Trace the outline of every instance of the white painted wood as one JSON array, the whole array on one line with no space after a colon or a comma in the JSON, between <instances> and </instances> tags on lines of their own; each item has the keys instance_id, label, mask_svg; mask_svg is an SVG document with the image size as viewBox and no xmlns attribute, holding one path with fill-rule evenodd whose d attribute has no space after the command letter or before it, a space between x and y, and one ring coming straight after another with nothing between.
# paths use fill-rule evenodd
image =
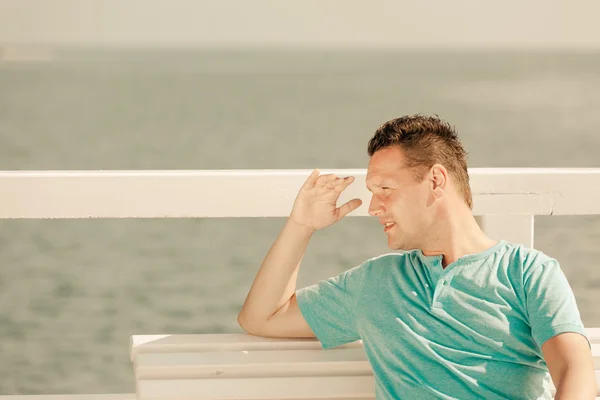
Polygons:
<instances>
[{"instance_id":1,"label":"white painted wood","mask_svg":"<svg viewBox=\"0 0 600 400\"><path fill-rule=\"evenodd\" d=\"M0 395L0 400L137 400L136 393L132 394L81 394L69 395L65 394L55 395Z\"/></svg>"},{"instance_id":2,"label":"white painted wood","mask_svg":"<svg viewBox=\"0 0 600 400\"><path fill-rule=\"evenodd\" d=\"M534 215L486 215L475 217L478 223L484 232L490 237L497 240L501 239L516 243L522 244L526 247L533 248L534 244Z\"/></svg>"},{"instance_id":3,"label":"white painted wood","mask_svg":"<svg viewBox=\"0 0 600 400\"><path fill-rule=\"evenodd\" d=\"M363 348L354 349L334 349L327 351L320 350L246 351L225 352L221 351L188 353L152 353L140 354L135 358L134 367L136 379L154 379L175 378L190 379L225 378L229 379L238 378L288 377L311 376L367 376L372 375L372 371Z\"/></svg>"},{"instance_id":4,"label":"white painted wood","mask_svg":"<svg viewBox=\"0 0 600 400\"><path fill-rule=\"evenodd\" d=\"M600 343L600 328L596 327L589 327L591 328L586 328L586 334L588 337L591 343Z\"/></svg>"},{"instance_id":5,"label":"white painted wood","mask_svg":"<svg viewBox=\"0 0 600 400\"><path fill-rule=\"evenodd\" d=\"M4 396L0 395L0 400L139 400L136 394L130 394L129 397L112 397L116 395L104 395L101 394L97 395L8 395ZM295 398L292 400L345 400L335 397L321 397L317 398L313 397L303 399ZM358 397L354 397L350 400L375 400L375 397L366 397L362 398ZM290 400L289 397L281 397L279 398L271 398L267 400ZM266 400L261 398L247 398L243 400ZM204 400L213 400L213 398L204 398ZM176 400L182 400L179 396ZM596 400L600 400L599 396ZM229 400L236 400L231 398Z\"/></svg>"},{"instance_id":6,"label":"white painted wood","mask_svg":"<svg viewBox=\"0 0 600 400\"><path fill-rule=\"evenodd\" d=\"M132 335L130 342L130 351L131 361L139 353L156 353L171 352L176 353L210 351L249 351L302 350L323 350L320 342L314 338L295 338L291 339L277 338L267 338L244 334L179 334L175 335ZM358 341L337 347L346 349L362 348L362 341Z\"/></svg>"},{"instance_id":7,"label":"white painted wood","mask_svg":"<svg viewBox=\"0 0 600 400\"><path fill-rule=\"evenodd\" d=\"M6 395L4 396L0 395L0 400L138 400L136 394L124 395L105 395L99 394L101 395ZM321 398L297 399L293 400L345 400L335 397L319 397ZM374 400L374 397L365 397L363 398L352 398L352 400ZM289 397L281 397L279 398L273 398L268 400L290 400ZM263 400L265 399L253 398L252 397L244 400ZM597 397L593 400L600 400L600 397ZM118 397L120 396L127 396L125 397Z\"/></svg>"},{"instance_id":8,"label":"white painted wood","mask_svg":"<svg viewBox=\"0 0 600 400\"><path fill-rule=\"evenodd\" d=\"M372 376L330 376L328 377L297 377L275 378L270 377L243 379L204 379L200 380L188 379L175 379L141 380L137 382L137 390L140 400L163 399L238 399L242 400L257 399L267 400L276 399L313 399L317 398L338 399L374 399L375 388Z\"/></svg>"},{"instance_id":9,"label":"white painted wood","mask_svg":"<svg viewBox=\"0 0 600 400\"><path fill-rule=\"evenodd\" d=\"M288 215L299 188L311 171L307 170L201 170L193 171L0 171L0 194L3 204L0 210L0 218L174 218L197 217L284 217ZM600 169L500 169L472 168L470 172L475 207L473 211L474 215L499 214L526 215L561 215L600 214ZM322 173L335 173L341 176L353 175L357 179L340 197L340 204L354 197L362 198L364 204L350 216L367 216L370 194L365 187L365 169L339 169L334 170L322 170Z\"/></svg>"}]
</instances>

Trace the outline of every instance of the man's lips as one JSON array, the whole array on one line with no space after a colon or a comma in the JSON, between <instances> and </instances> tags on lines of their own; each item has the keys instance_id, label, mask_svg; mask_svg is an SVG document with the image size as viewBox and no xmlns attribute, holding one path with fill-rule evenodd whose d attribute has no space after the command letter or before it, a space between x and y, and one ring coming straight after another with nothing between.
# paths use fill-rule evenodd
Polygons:
<instances>
[{"instance_id":1,"label":"man's lips","mask_svg":"<svg viewBox=\"0 0 600 400\"><path fill-rule=\"evenodd\" d=\"M390 221L386 223L384 223L384 232L386 232L393 228L395 225L395 223Z\"/></svg>"}]
</instances>

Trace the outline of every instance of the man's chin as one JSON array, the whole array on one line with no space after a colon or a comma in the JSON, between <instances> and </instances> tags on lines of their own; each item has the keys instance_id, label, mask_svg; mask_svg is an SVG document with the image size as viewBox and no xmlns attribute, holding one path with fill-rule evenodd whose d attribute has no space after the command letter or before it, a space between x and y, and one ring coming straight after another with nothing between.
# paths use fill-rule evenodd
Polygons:
<instances>
[{"instance_id":1,"label":"man's chin","mask_svg":"<svg viewBox=\"0 0 600 400\"><path fill-rule=\"evenodd\" d=\"M391 237L388 237L388 248L395 251L399 250L400 251L405 251L405 247L403 244L399 243L393 241Z\"/></svg>"},{"instance_id":2,"label":"man's chin","mask_svg":"<svg viewBox=\"0 0 600 400\"><path fill-rule=\"evenodd\" d=\"M388 237L388 248L394 251L400 251L404 252L409 251L416 249L416 247L415 246L411 246L410 243L394 241L392 237Z\"/></svg>"}]
</instances>

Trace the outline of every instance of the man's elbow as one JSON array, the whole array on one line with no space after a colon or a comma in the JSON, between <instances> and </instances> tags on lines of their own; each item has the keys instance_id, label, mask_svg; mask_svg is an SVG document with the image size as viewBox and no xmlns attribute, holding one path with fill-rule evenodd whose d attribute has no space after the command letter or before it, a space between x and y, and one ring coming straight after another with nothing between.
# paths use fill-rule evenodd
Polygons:
<instances>
[{"instance_id":1,"label":"man's elbow","mask_svg":"<svg viewBox=\"0 0 600 400\"><path fill-rule=\"evenodd\" d=\"M252 318L242 311L238 314L237 321L240 327L247 333L256 336L262 336L260 332L263 330L261 328L262 324L256 318Z\"/></svg>"},{"instance_id":2,"label":"man's elbow","mask_svg":"<svg viewBox=\"0 0 600 400\"><path fill-rule=\"evenodd\" d=\"M245 313L241 310L237 317L237 321L240 327L245 331L249 333L249 320Z\"/></svg>"}]
</instances>

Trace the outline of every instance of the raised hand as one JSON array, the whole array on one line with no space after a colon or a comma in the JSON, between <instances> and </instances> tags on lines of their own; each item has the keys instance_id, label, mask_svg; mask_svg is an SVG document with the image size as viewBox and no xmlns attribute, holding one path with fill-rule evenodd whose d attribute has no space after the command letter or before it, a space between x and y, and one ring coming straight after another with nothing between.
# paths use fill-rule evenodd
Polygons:
<instances>
[{"instance_id":1,"label":"raised hand","mask_svg":"<svg viewBox=\"0 0 600 400\"><path fill-rule=\"evenodd\" d=\"M361 199L356 198L349 201L338 208L337 201L340 195L354 180L352 176L341 178L333 174L320 175L319 169L315 169L310 175L299 191L294 203L292 211L290 215L290 220L295 223L313 230L319 230L336 223L352 211L358 208L362 203Z\"/></svg>"}]
</instances>

